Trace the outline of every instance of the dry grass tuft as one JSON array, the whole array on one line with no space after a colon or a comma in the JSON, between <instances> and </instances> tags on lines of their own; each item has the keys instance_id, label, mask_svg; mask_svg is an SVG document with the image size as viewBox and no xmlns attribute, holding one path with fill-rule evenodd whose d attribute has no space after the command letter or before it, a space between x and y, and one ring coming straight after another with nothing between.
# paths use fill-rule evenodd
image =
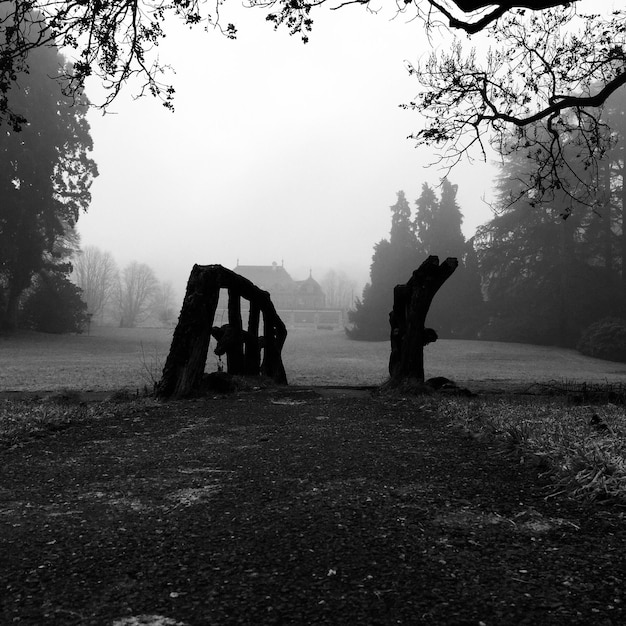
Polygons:
<instances>
[{"instance_id":1,"label":"dry grass tuft","mask_svg":"<svg viewBox=\"0 0 626 626\"><path fill-rule=\"evenodd\" d=\"M611 404L600 406L569 406L558 400L483 399L468 401L455 398L441 399L438 413L473 436L492 436L501 442L503 452L515 455L521 463L530 463L546 470L553 478L558 492L566 492L576 497L597 500L617 499L626 501L626 413L624 407Z\"/></svg>"},{"instance_id":2,"label":"dry grass tuft","mask_svg":"<svg viewBox=\"0 0 626 626\"><path fill-rule=\"evenodd\" d=\"M0 447L10 447L29 437L39 437L51 432L63 430L80 421L100 418L112 415L124 409L108 403L101 402L85 403L79 402L73 394L68 392L61 394L54 394L44 399L22 400L0 400Z\"/></svg>"}]
</instances>

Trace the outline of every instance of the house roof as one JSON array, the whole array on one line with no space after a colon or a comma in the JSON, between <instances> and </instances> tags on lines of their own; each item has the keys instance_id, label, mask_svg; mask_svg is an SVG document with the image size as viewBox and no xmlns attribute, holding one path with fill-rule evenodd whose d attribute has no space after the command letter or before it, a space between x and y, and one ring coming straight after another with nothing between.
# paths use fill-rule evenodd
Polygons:
<instances>
[{"instance_id":1,"label":"house roof","mask_svg":"<svg viewBox=\"0 0 626 626\"><path fill-rule=\"evenodd\" d=\"M309 294L323 294L323 290L320 285L311 275L306 280L300 281L295 281L299 292Z\"/></svg>"},{"instance_id":2,"label":"house roof","mask_svg":"<svg viewBox=\"0 0 626 626\"><path fill-rule=\"evenodd\" d=\"M243 276L262 289L269 291L276 290L294 290L295 282L283 266L274 263L270 266L238 265L234 268L235 272Z\"/></svg>"}]
</instances>

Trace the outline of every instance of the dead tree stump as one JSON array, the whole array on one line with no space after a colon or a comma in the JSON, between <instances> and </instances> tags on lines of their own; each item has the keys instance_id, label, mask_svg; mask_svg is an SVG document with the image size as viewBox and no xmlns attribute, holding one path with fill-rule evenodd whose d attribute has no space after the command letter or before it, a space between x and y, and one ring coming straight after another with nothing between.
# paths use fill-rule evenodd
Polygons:
<instances>
[{"instance_id":1,"label":"dead tree stump","mask_svg":"<svg viewBox=\"0 0 626 626\"><path fill-rule=\"evenodd\" d=\"M268 293L255 286L251 281L220 265L194 266L188 281L185 298L161 379L157 386L157 396L163 398L188 396L200 390L221 287L228 290L228 318L231 336L240 339L227 341L226 351L228 373L253 375L264 374L279 384L287 384L287 379L281 356L283 346L287 336L286 327L278 315ZM242 296L250 302L250 311L247 331L243 331L240 300ZM263 319L264 341L258 338L260 315ZM262 364L260 350L265 350Z\"/></svg>"},{"instance_id":2,"label":"dead tree stump","mask_svg":"<svg viewBox=\"0 0 626 626\"><path fill-rule=\"evenodd\" d=\"M390 383L394 384L410 379L420 383L424 381L424 366L423 349L426 344L436 341L437 335L435 331L424 326L427 314L435 294L456 269L458 264L457 258L448 257L440 266L438 256L429 256L413 274L407 283L395 286L393 309L389 314L391 330L391 353L389 363Z\"/></svg>"}]
</instances>

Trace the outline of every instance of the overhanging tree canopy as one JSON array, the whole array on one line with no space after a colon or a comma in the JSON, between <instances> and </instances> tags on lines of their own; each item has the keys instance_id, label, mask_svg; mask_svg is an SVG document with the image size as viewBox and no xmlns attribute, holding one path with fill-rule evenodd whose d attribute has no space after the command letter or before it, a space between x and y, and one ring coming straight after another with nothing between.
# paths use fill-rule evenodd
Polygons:
<instances>
[{"instance_id":1,"label":"overhanging tree canopy","mask_svg":"<svg viewBox=\"0 0 626 626\"><path fill-rule=\"evenodd\" d=\"M42 46L56 45L75 49L77 60L68 75L75 86L81 85L88 76L98 74L104 81L113 99L126 81L135 74L143 76L148 91L163 98L165 106L172 106L173 87L159 80L165 68L158 60L154 48L166 34L165 22L168 17L175 16L188 25L215 26L228 37L236 37L236 27L232 23L224 24L220 18L221 0L111 0L107 2L76 0L55 1L51 0L0 0L0 93L5 94L13 79L13 72L26 64L29 51ZM547 15L559 15L568 20L584 2L557 0L531 0L496 2L480 0L404 0L397 10L420 17L427 27L440 24L472 34L498 27L517 16L520 9ZM251 0L250 6L268 10L267 19L277 26L285 26L294 34L301 34L306 40L313 27L312 12L324 5L336 10L350 4L359 4L369 8L369 0ZM613 22L596 21L597 15L590 18L614 44L613 48L601 47L593 55L601 65L606 57L621 63L623 74L624 60L619 51L623 35L619 12ZM606 91L597 92L601 101L624 82L624 77L606 76ZM577 104L569 97L576 97L574 93L562 94L557 106ZM560 69L567 66L569 58L555 61Z\"/></svg>"},{"instance_id":2,"label":"overhanging tree canopy","mask_svg":"<svg viewBox=\"0 0 626 626\"><path fill-rule=\"evenodd\" d=\"M173 337L169 354L163 370L163 376L157 387L157 394L163 398L188 396L198 391L201 385L211 336L222 329L212 327L219 299L220 289L228 289L228 325L230 334L230 345L219 351L219 343L223 337L219 332L217 354L227 353L230 373L254 375L261 373L279 384L288 384L281 353L287 334L286 328L276 311L269 294L244 277L220 265L194 265L189 278L181 312ZM250 303L247 331L243 332L241 302L242 297ZM261 340L258 336L261 317L263 321L263 362L260 361ZM234 336L241 338L238 343Z\"/></svg>"},{"instance_id":3,"label":"overhanging tree canopy","mask_svg":"<svg viewBox=\"0 0 626 626\"><path fill-rule=\"evenodd\" d=\"M564 191L573 201L593 205L597 197L597 190L581 172L596 171L601 161L614 144L615 137L602 118L600 106L626 82L626 12L620 11L605 15L585 14L577 10L578 2L569 7L542 12L512 11L486 30L491 48L480 55L475 49L466 50L458 39L450 50L432 54L426 62L409 68L423 88L417 99L404 106L422 113L426 120L425 126L414 135L418 143L439 146L441 159L452 165L476 149L486 159L486 146L490 143L499 154L506 156L522 149L536 165L526 178L522 191L536 200L552 201Z\"/></svg>"},{"instance_id":4,"label":"overhanging tree canopy","mask_svg":"<svg viewBox=\"0 0 626 626\"><path fill-rule=\"evenodd\" d=\"M81 212L86 211L90 201L90 186L98 172L95 163L90 157L92 142L86 117L89 102L80 92L71 99L61 93L60 86L49 77L57 75L67 62L54 46L30 52L30 69L16 75L16 83L7 93L12 103L28 116L30 123L19 132L4 123L0 112L0 272L0 329L15 329L20 298L34 275L65 256L57 247L61 239L69 235Z\"/></svg>"},{"instance_id":5,"label":"overhanging tree canopy","mask_svg":"<svg viewBox=\"0 0 626 626\"><path fill-rule=\"evenodd\" d=\"M443 158L452 165L469 150L492 137L499 150L510 151L536 144L537 172L526 185L538 195L565 187L577 200L586 194L593 203L593 192L574 176L577 167L566 177L562 165L569 163L562 146L575 142L580 148L573 156L591 168L610 146L611 135L590 108L599 106L626 81L626 12L622 9L610 15L600 15L597 1L531 0L495 2L488 0L403 0L397 4L399 12L419 19L435 40L435 27L442 26L470 35L484 33L492 49L482 60L473 52L464 53L459 44L434 55L421 66L411 68L424 88L417 99L407 105L426 117L426 127L415 134L419 142L441 146ZM0 114L18 126L23 119L6 97L16 71L26 66L30 49L54 44L75 49L75 63L67 74L68 90L79 89L90 75L99 75L109 94L104 104L109 103L131 77L142 77L143 91L161 98L165 106L172 108L174 87L163 79L166 66L160 62L155 48L165 35L167 17L175 17L187 24L215 27L227 37L236 37L236 26L220 19L223 0L112 0L105 2L86 0L0 0ZM313 14L323 6L335 9L354 4L370 8L369 0L250 0L249 5L267 11L268 21L308 40L313 27ZM542 121L548 134L534 137L529 125ZM409 20L406 28L414 28L415 20Z\"/></svg>"}]
</instances>

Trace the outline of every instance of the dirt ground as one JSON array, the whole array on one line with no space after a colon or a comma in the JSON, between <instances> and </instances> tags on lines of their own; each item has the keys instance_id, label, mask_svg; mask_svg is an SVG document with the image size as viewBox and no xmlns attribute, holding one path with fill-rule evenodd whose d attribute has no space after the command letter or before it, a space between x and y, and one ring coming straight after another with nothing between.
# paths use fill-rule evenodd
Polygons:
<instances>
[{"instance_id":1,"label":"dirt ground","mask_svg":"<svg viewBox=\"0 0 626 626\"><path fill-rule=\"evenodd\" d=\"M293 388L160 404L152 399L104 408L102 418L83 421L0 450L0 624L102 625L331 624L617 625L626 623L626 530L623 506L578 503L560 495L532 468L509 457L493 442L471 438L439 420L431 400L373 397L366 391Z\"/></svg>"}]
</instances>

